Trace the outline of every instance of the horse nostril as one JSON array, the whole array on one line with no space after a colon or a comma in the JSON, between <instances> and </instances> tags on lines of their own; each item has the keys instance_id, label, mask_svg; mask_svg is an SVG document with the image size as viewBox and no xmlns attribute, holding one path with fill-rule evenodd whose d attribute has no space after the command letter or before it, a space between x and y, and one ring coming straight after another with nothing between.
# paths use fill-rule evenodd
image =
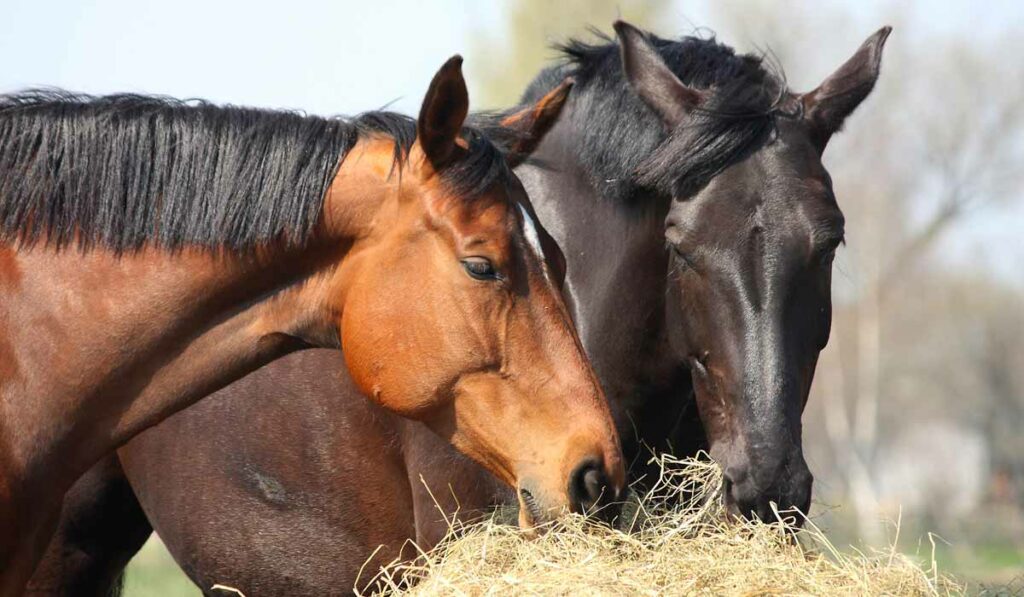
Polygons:
<instances>
[{"instance_id":1,"label":"horse nostril","mask_svg":"<svg viewBox=\"0 0 1024 597\"><path fill-rule=\"evenodd\" d=\"M607 484L603 478L604 476L601 472L595 469L589 469L584 475L583 480L586 490L586 494L589 499L596 501L600 498L604 488Z\"/></svg>"},{"instance_id":2,"label":"horse nostril","mask_svg":"<svg viewBox=\"0 0 1024 597\"><path fill-rule=\"evenodd\" d=\"M726 505L732 514L752 520L757 514L758 494L745 469L741 468L730 468L723 472L723 490L726 501Z\"/></svg>"},{"instance_id":3,"label":"horse nostril","mask_svg":"<svg viewBox=\"0 0 1024 597\"><path fill-rule=\"evenodd\" d=\"M570 497L573 503L573 509L579 512L586 512L592 509L604 498L612 498L609 479L597 461L589 459L578 466L573 473L570 482Z\"/></svg>"},{"instance_id":4,"label":"horse nostril","mask_svg":"<svg viewBox=\"0 0 1024 597\"><path fill-rule=\"evenodd\" d=\"M723 469L723 476L724 480L729 487L745 484L749 476L747 467L741 466L730 466Z\"/></svg>"}]
</instances>

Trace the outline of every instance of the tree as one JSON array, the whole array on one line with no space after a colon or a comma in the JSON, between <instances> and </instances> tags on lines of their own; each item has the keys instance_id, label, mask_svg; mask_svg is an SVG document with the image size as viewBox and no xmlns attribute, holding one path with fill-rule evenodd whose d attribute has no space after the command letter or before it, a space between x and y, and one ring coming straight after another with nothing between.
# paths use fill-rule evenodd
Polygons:
<instances>
[{"instance_id":1,"label":"tree","mask_svg":"<svg viewBox=\"0 0 1024 597\"><path fill-rule=\"evenodd\" d=\"M486 64L481 71L470 73L470 80L479 81L474 97L475 105L493 109L514 105L530 82L543 67L553 63L558 57L553 45L571 38L588 35L588 27L593 27L600 31L610 32L613 21L620 18L647 29L656 30L671 5L670 0L518 0L505 5L505 14L502 21L507 24L502 35L496 39L488 33L479 33L473 43L474 55L487 56Z\"/></svg>"}]
</instances>

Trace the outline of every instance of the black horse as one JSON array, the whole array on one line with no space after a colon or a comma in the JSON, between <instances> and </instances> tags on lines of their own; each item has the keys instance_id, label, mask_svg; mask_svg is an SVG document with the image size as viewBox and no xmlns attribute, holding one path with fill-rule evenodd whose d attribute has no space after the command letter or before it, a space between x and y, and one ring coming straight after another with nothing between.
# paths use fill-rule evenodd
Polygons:
<instances>
[{"instance_id":1,"label":"black horse","mask_svg":"<svg viewBox=\"0 0 1024 597\"><path fill-rule=\"evenodd\" d=\"M565 64L542 71L525 94L524 103L540 97L569 75L576 81L561 118L537 150L535 161L517 169L543 222L563 250L569 272L563 286L582 340L609 398L635 478L644 476L646 445L687 454L705 446L725 469L727 505L738 515L768 517L771 504L808 511L812 479L801 451L801 418L817 359L829 336L831 258L843 238L843 218L820 158L828 140L875 85L888 27L874 33L850 59L811 93L794 93L755 56L740 55L711 39L662 40L617 22L618 44L573 42L564 47ZM380 546L373 564L398 556L407 538L429 548L446 530L445 515L471 515L510 498L510 490L423 427L388 415L361 397L344 375L334 376L341 354L309 350L272 364L139 437L81 481L67 501L60 536L36 576L34 588L103 593L150 531L150 522L187 573L204 589L219 581L252 594L323 594L352 586L363 562Z\"/></svg>"}]
</instances>

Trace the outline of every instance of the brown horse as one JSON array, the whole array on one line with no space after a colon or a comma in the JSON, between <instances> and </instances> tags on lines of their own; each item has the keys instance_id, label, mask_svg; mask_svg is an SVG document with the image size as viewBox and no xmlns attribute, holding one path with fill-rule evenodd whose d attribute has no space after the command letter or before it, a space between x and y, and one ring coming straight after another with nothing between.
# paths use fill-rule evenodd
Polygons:
<instances>
[{"instance_id":1,"label":"brown horse","mask_svg":"<svg viewBox=\"0 0 1024 597\"><path fill-rule=\"evenodd\" d=\"M57 92L31 92L0 97L0 547L0 595L19 594L55 529L64 493L91 465L146 428L289 351L312 346L344 348L346 368L362 393L390 412L418 420L519 492L523 525L537 524L567 508L581 509L622 490L624 474L616 430L557 287L562 273L557 246L536 222L525 193L499 150L477 130L463 127L469 100L457 56L440 68L426 94L418 120L375 112L347 121L133 96L92 98ZM526 110L504 118L513 166L527 156L560 110L570 84L565 84Z\"/></svg>"},{"instance_id":2,"label":"brown horse","mask_svg":"<svg viewBox=\"0 0 1024 597\"><path fill-rule=\"evenodd\" d=\"M568 74L577 78L563 115L535 153L536 162L518 168L542 219L567 254L567 297L585 347L606 390L630 456L643 458L637 440L686 453L705 445L700 414L711 450L732 476L726 502L737 514L764 516L770 502L806 510L812 482L801 452L800 419L817 355L828 336L830 258L842 233L842 218L820 159L827 138L869 93L877 77L887 29L879 31L813 93L793 94L752 56L739 56L712 40L660 41L619 23L619 44L569 44L569 64L542 72L527 93L527 102L539 99ZM272 364L144 434L119 451L120 464L113 458L77 486L56 541L36 579L39 589L102 595L150 530L146 514L185 571L204 589L219 581L255 594L330 594L351 588L367 556L384 546L367 568L396 555L408 537L427 547L437 541L454 511L469 516L514 497L493 477L453 451L421 425L393 417L361 399L350 378L317 376L318 371L339 369L340 354L310 350ZM698 378L696 401L691 394L691 369ZM659 176L646 185L639 173Z\"/></svg>"}]
</instances>

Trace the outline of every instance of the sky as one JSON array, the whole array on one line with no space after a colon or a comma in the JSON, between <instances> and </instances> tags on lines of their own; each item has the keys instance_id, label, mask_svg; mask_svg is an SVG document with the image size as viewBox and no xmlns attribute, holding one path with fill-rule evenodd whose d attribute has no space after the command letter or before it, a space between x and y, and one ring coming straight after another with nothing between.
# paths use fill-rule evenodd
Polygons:
<instances>
[{"instance_id":1,"label":"sky","mask_svg":"<svg viewBox=\"0 0 1024 597\"><path fill-rule=\"evenodd\" d=\"M504 12L512 0L349 1L339 0L249 0L245 2L220 2L213 0L0 0L0 93L31 87L54 86L90 93L143 92L264 107L299 109L322 115L349 114L385 107L414 114L433 73L452 54L471 51L473 37L502 36ZM997 35L1024 30L1024 2L944 0L912 3L863 0L849 5L866 34L885 22L888 13L902 12L914 26L906 35ZM1019 263L1024 259L1024 201L1018 201L1016 208L972 215L967 236L943 240L953 257L963 260L983 258L1007 278L1024 282ZM680 33L714 23L705 2L679 1L673 10ZM465 72L472 91L474 73L488 68L486 52L466 54ZM743 10L742 0L721 0L732 10ZM1016 259L1007 259L999 252L1009 244ZM758 40L725 40L742 47ZM673 26L658 28L663 33L672 33ZM802 14L801 18L814 20L814 14Z\"/></svg>"},{"instance_id":2,"label":"sky","mask_svg":"<svg viewBox=\"0 0 1024 597\"><path fill-rule=\"evenodd\" d=\"M451 55L465 50L467 32L493 16L486 3L458 2L398 2L390 0L357 3L307 0L224 2L209 0L79 0L72 2L41 2L37 0L0 0L0 57L0 92L32 86L56 86L92 93L125 91L163 94L277 108L299 108L319 114L353 113L379 108L398 99L395 108L413 113L434 72Z\"/></svg>"},{"instance_id":3,"label":"sky","mask_svg":"<svg viewBox=\"0 0 1024 597\"><path fill-rule=\"evenodd\" d=\"M0 92L35 86L56 86L93 93L133 91L280 108L300 108L316 114L356 113L390 104L400 111L415 112L432 74L452 54L469 51L473 34L501 36L504 9L514 0L347 1L343 0L248 0L244 2L207 0L0 0ZM968 29L976 35L990 34L1014 25L1024 28L1024 3L1007 1L983 3L946 0L913 4L858 0L854 14L867 33L877 28L894 6L909 7L916 30L933 32L956 32ZM673 10L681 31L712 24L706 3L681 0ZM473 72L487 68L487 55L466 55L466 74L471 86ZM742 0L719 0L742 11ZM658 29L671 34L673 26ZM739 44L749 40L727 40Z\"/></svg>"}]
</instances>

